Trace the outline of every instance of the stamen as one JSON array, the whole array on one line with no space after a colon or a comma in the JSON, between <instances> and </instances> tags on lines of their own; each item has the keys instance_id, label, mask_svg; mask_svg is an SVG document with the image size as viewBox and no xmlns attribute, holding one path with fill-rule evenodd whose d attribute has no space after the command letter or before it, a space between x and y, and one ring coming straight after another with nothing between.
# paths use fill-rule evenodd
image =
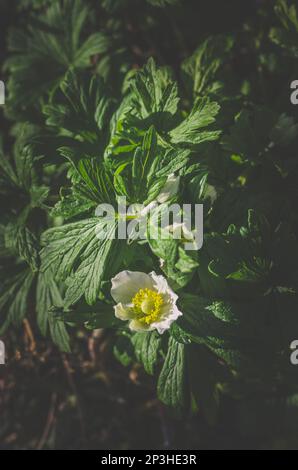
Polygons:
<instances>
[{"instance_id":1,"label":"stamen","mask_svg":"<svg viewBox=\"0 0 298 470\"><path fill-rule=\"evenodd\" d=\"M158 320L160 315L161 308L163 304L163 299L162 295L155 291L147 288L139 290L132 300L135 312L139 316L138 320L148 325Z\"/></svg>"}]
</instances>

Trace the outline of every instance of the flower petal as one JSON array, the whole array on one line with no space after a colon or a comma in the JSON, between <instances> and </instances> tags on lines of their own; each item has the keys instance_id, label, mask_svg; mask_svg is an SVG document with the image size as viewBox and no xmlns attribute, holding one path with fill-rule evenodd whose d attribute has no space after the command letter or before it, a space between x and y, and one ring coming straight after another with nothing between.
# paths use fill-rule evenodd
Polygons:
<instances>
[{"instance_id":1,"label":"flower petal","mask_svg":"<svg viewBox=\"0 0 298 470\"><path fill-rule=\"evenodd\" d=\"M146 325L146 324L136 319L132 319L134 320L130 321L129 326L130 330L138 332L139 331L150 331L154 329L153 324Z\"/></svg>"},{"instance_id":2,"label":"flower petal","mask_svg":"<svg viewBox=\"0 0 298 470\"><path fill-rule=\"evenodd\" d=\"M118 303L115 307L114 305L115 316L121 320L129 320L133 318L134 314L133 310L132 309L129 305L120 303Z\"/></svg>"},{"instance_id":3,"label":"flower petal","mask_svg":"<svg viewBox=\"0 0 298 470\"><path fill-rule=\"evenodd\" d=\"M157 275L154 271L149 274L151 277L154 283L154 287L158 292L163 294L167 294L167 297L171 299L174 303L178 299L178 295L173 292L164 276L160 275Z\"/></svg>"},{"instance_id":4,"label":"flower petal","mask_svg":"<svg viewBox=\"0 0 298 470\"><path fill-rule=\"evenodd\" d=\"M164 317L161 321L153 323L152 322L151 326L158 330L159 335L164 333L164 331L168 330L173 322L177 320L181 315L182 317L182 312L180 311L176 305L173 305L171 311L165 318Z\"/></svg>"},{"instance_id":5,"label":"flower petal","mask_svg":"<svg viewBox=\"0 0 298 470\"><path fill-rule=\"evenodd\" d=\"M113 298L116 302L126 304L130 303L133 296L137 293L139 289L144 288L153 288L153 282L151 278L148 274L142 272L138 272L128 271L125 270L117 274L111 281L112 283L111 294Z\"/></svg>"}]
</instances>

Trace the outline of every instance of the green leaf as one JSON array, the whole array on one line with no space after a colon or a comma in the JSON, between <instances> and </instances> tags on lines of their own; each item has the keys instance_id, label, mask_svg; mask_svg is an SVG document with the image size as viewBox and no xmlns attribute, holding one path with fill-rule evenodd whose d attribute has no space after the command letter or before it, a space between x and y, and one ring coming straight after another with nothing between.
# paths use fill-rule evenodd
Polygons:
<instances>
[{"instance_id":1,"label":"green leaf","mask_svg":"<svg viewBox=\"0 0 298 470\"><path fill-rule=\"evenodd\" d=\"M113 349L113 352L116 358L122 365L126 367L132 363L134 359L134 353L133 346L131 342L131 338L130 334L124 331L118 335Z\"/></svg>"},{"instance_id":2,"label":"green leaf","mask_svg":"<svg viewBox=\"0 0 298 470\"><path fill-rule=\"evenodd\" d=\"M51 212L53 216L62 217L64 221L68 221L79 216L84 217L88 217L92 211L94 212L96 205L95 201L88 199L81 192L79 187L77 192L75 187L70 188L70 193L65 194L65 191L61 192L60 199L53 208Z\"/></svg>"},{"instance_id":3,"label":"green leaf","mask_svg":"<svg viewBox=\"0 0 298 470\"><path fill-rule=\"evenodd\" d=\"M245 227L238 229L234 226L232 230L228 230L226 234L221 235L216 233L206 235L202 249L198 251L198 261L199 263L198 272L203 292L205 296L214 297L221 297L225 298L232 294L234 298L244 298L255 297L263 293L268 289L270 280L270 275L272 268L272 256L269 249L268 232L268 225L264 218L259 219L261 224L258 228L256 232L252 230L252 219L250 219L254 213L249 211L249 223L251 228Z\"/></svg>"},{"instance_id":4,"label":"green leaf","mask_svg":"<svg viewBox=\"0 0 298 470\"><path fill-rule=\"evenodd\" d=\"M139 362L143 365L145 370L148 374L153 375L158 358L159 354L159 349L161 342L161 336L157 332L153 331L154 332L142 332L134 334L132 338L132 343L134 347L136 357Z\"/></svg>"},{"instance_id":5,"label":"green leaf","mask_svg":"<svg viewBox=\"0 0 298 470\"><path fill-rule=\"evenodd\" d=\"M182 69L187 86L192 93L194 97L213 90L216 86L220 85L214 81L219 77L218 73L225 61L229 58L229 54L234 44L234 39L230 36L218 35L207 39L198 47L191 57L185 60L182 65Z\"/></svg>"},{"instance_id":6,"label":"green leaf","mask_svg":"<svg viewBox=\"0 0 298 470\"><path fill-rule=\"evenodd\" d=\"M154 170L157 154L157 135L152 125L149 130L145 135L143 141L142 148L138 147L135 152L132 165L132 183L135 188L136 186L136 200L138 200L138 193L145 193L146 195L147 186L150 182L150 178L154 172ZM141 196L141 200L144 201L144 196Z\"/></svg>"},{"instance_id":7,"label":"green leaf","mask_svg":"<svg viewBox=\"0 0 298 470\"><path fill-rule=\"evenodd\" d=\"M298 132L298 124L296 123L294 118L290 117L283 113L279 117L277 122L270 134L271 139L274 144L282 147L286 146L293 142L297 138Z\"/></svg>"},{"instance_id":8,"label":"green leaf","mask_svg":"<svg viewBox=\"0 0 298 470\"><path fill-rule=\"evenodd\" d=\"M87 303L91 305L96 302L101 291L103 281L109 279L117 270L121 262L121 248L123 245L122 241L115 238L115 234L116 226L115 221L108 221L95 217L55 228L50 229L43 234L42 239L42 244L45 245L41 253L42 261L41 271L46 271L50 266L55 274L57 280L65 280L67 285L64 302L66 307L75 303L84 295ZM105 235L101 238L97 236L105 229Z\"/></svg>"},{"instance_id":9,"label":"green leaf","mask_svg":"<svg viewBox=\"0 0 298 470\"><path fill-rule=\"evenodd\" d=\"M285 28L294 30L298 32L298 21L297 12L294 3L289 2L286 0L278 0L275 10L280 20Z\"/></svg>"},{"instance_id":10,"label":"green leaf","mask_svg":"<svg viewBox=\"0 0 298 470\"><path fill-rule=\"evenodd\" d=\"M39 208L47 209L45 202L49 194L50 190L51 189L47 186L43 185L39 186L32 186L30 190L31 208L36 208L41 207Z\"/></svg>"},{"instance_id":11,"label":"green leaf","mask_svg":"<svg viewBox=\"0 0 298 470\"><path fill-rule=\"evenodd\" d=\"M178 326L182 331L179 335L186 344L190 341L206 346L232 368L250 373L257 368L266 367L266 362L276 348L278 341L276 326L270 320L272 316L272 308L270 299L266 296L252 301L216 301L185 293L179 296L180 310L184 313L178 321ZM260 354L263 354L261 359Z\"/></svg>"},{"instance_id":12,"label":"green leaf","mask_svg":"<svg viewBox=\"0 0 298 470\"><path fill-rule=\"evenodd\" d=\"M132 7L133 0L102 0L102 5L108 12L113 13L126 7L127 8ZM146 2L153 6L158 7L165 7L180 2L180 0L140 0L140 3L141 7L144 7L144 3Z\"/></svg>"},{"instance_id":13,"label":"green leaf","mask_svg":"<svg viewBox=\"0 0 298 470\"><path fill-rule=\"evenodd\" d=\"M111 173L104 164L98 162L94 159L85 159L79 161L76 167L82 181L86 184L83 188L81 181L76 184L75 188L77 192L79 191L88 199L97 203L106 203L115 204L115 198L113 182Z\"/></svg>"},{"instance_id":14,"label":"green leaf","mask_svg":"<svg viewBox=\"0 0 298 470\"><path fill-rule=\"evenodd\" d=\"M154 127L152 125L143 135L141 142L134 146L132 157L123 162L118 155L109 156L109 161L116 169L114 175L114 183L116 191L119 195L125 195L130 203L140 203L146 205L156 199L164 186L169 175L182 173L190 159L190 150L174 149L170 147L162 145Z\"/></svg>"},{"instance_id":15,"label":"green leaf","mask_svg":"<svg viewBox=\"0 0 298 470\"><path fill-rule=\"evenodd\" d=\"M63 100L59 95L51 100L51 104L46 105L42 108L47 118L47 124L63 130L78 140L98 146L100 143L100 148L97 148L97 154L102 151L107 140L107 134L109 131L109 122L113 113L115 104L113 99L109 95L102 79L95 75L90 78L90 74L85 74L70 70L61 82L60 87L63 94ZM88 152L88 148L85 144L85 151ZM93 150L91 144L89 149Z\"/></svg>"},{"instance_id":16,"label":"green leaf","mask_svg":"<svg viewBox=\"0 0 298 470\"><path fill-rule=\"evenodd\" d=\"M49 316L50 309L55 306L56 307L62 306L63 302L61 293L55 281L51 269L44 273L39 271L36 292L36 300L37 322L41 332L44 336L47 334L49 321L50 321Z\"/></svg>"},{"instance_id":17,"label":"green leaf","mask_svg":"<svg viewBox=\"0 0 298 470\"><path fill-rule=\"evenodd\" d=\"M297 58L298 54L297 40L298 34L298 24L297 9L295 4L290 2L290 5L287 0L278 0L275 6L275 11L282 25L282 28L278 27L273 27L270 31L269 36L272 41L276 44L284 49L285 53L293 56Z\"/></svg>"},{"instance_id":18,"label":"green leaf","mask_svg":"<svg viewBox=\"0 0 298 470\"><path fill-rule=\"evenodd\" d=\"M107 11L112 13L115 11L116 11L122 7L126 6L127 2L131 0L102 0L102 5Z\"/></svg>"},{"instance_id":19,"label":"green leaf","mask_svg":"<svg viewBox=\"0 0 298 470\"><path fill-rule=\"evenodd\" d=\"M185 241L169 237L167 232L163 235L164 231L161 229L157 238L150 237L150 233L155 233L148 230L147 236L149 245L152 251L161 261L161 268L168 278L172 280L177 286L182 287L188 284L195 273L198 266L197 257L197 251L186 251L184 247ZM152 229L152 224L149 224L148 229ZM165 205L165 209L167 210L167 205ZM157 210L160 210L160 205Z\"/></svg>"},{"instance_id":20,"label":"green leaf","mask_svg":"<svg viewBox=\"0 0 298 470\"><path fill-rule=\"evenodd\" d=\"M10 249L15 252L21 259L26 261L34 273L38 270L39 264L39 245L35 235L29 230L26 226L15 223L11 223L6 226L5 237L5 241L6 247Z\"/></svg>"},{"instance_id":21,"label":"green leaf","mask_svg":"<svg viewBox=\"0 0 298 470\"><path fill-rule=\"evenodd\" d=\"M103 32L95 33L88 37L74 55L74 65L78 68L82 68L90 66L90 60L91 56L93 56L97 54L101 54L106 52L109 46L109 39Z\"/></svg>"},{"instance_id":22,"label":"green leaf","mask_svg":"<svg viewBox=\"0 0 298 470\"><path fill-rule=\"evenodd\" d=\"M171 124L177 111L179 101L177 85L172 79L168 68L157 68L153 59L151 58L140 72L136 74L131 81L131 95L130 99L132 115L137 118L136 123L143 129L145 124L148 129L153 124L157 130L167 130Z\"/></svg>"},{"instance_id":23,"label":"green leaf","mask_svg":"<svg viewBox=\"0 0 298 470\"><path fill-rule=\"evenodd\" d=\"M17 186L17 181L18 179L14 169L11 164L9 160L5 155L3 151L2 144L2 140L1 138L0 145L1 143L0 150L0 160L1 178L4 178L9 181L9 183L15 186Z\"/></svg>"},{"instance_id":24,"label":"green leaf","mask_svg":"<svg viewBox=\"0 0 298 470\"><path fill-rule=\"evenodd\" d=\"M235 123L230 129L230 135L224 137L222 141L224 148L229 151L240 156L246 160L259 160L268 151L271 140L270 137L280 122L277 114L268 108L262 107L256 107L251 110L243 109L235 119Z\"/></svg>"},{"instance_id":25,"label":"green leaf","mask_svg":"<svg viewBox=\"0 0 298 470\"><path fill-rule=\"evenodd\" d=\"M196 145L208 141L218 140L221 132L217 130L205 131L204 128L215 122L215 118L220 108L218 104L206 98L198 98L195 102L190 114L174 129L169 133L172 144L191 144Z\"/></svg>"},{"instance_id":26,"label":"green leaf","mask_svg":"<svg viewBox=\"0 0 298 470\"><path fill-rule=\"evenodd\" d=\"M179 2L181 0L147 0L148 2L149 3L153 5L153 6L164 7L168 5L175 4Z\"/></svg>"},{"instance_id":27,"label":"green leaf","mask_svg":"<svg viewBox=\"0 0 298 470\"><path fill-rule=\"evenodd\" d=\"M219 371L220 367L215 358L208 352L206 348L196 345L190 345L187 349L187 364L189 372L189 378L191 393L195 401L197 407L206 418L209 425L214 425L217 419L219 403L219 395L217 387L217 383L222 379L222 375Z\"/></svg>"},{"instance_id":28,"label":"green leaf","mask_svg":"<svg viewBox=\"0 0 298 470\"><path fill-rule=\"evenodd\" d=\"M70 338L66 328L64 322L58 318L51 312L49 312L49 325L51 336L53 341L58 347L61 351L66 352L71 352L70 343Z\"/></svg>"},{"instance_id":29,"label":"green leaf","mask_svg":"<svg viewBox=\"0 0 298 470\"><path fill-rule=\"evenodd\" d=\"M27 313L30 290L35 276L30 269L27 268L20 271L15 276L7 277L7 273L2 270L1 275L2 283L0 291L0 335L4 334L4 333L11 324L19 325L25 317Z\"/></svg>"},{"instance_id":30,"label":"green leaf","mask_svg":"<svg viewBox=\"0 0 298 470\"><path fill-rule=\"evenodd\" d=\"M84 305L74 309L72 310L57 309L55 315L66 323L73 325L83 325L88 329L111 328L123 326L123 322L115 317L114 310L112 306L108 304L101 302L97 302L94 306L90 307Z\"/></svg>"},{"instance_id":31,"label":"green leaf","mask_svg":"<svg viewBox=\"0 0 298 470\"><path fill-rule=\"evenodd\" d=\"M29 23L26 30L16 29L11 30L8 42L8 46L13 55L5 62L5 67L11 74L8 82L9 98L7 105L10 114L18 118L22 117L26 118L25 110L38 109L41 99L48 93L55 89L64 75L70 67L84 68L90 66L90 56L103 51L103 37L98 33L86 38L85 31L91 15L89 7L80 0L53 1L44 14L40 14Z\"/></svg>"},{"instance_id":32,"label":"green leaf","mask_svg":"<svg viewBox=\"0 0 298 470\"><path fill-rule=\"evenodd\" d=\"M55 281L51 270L47 270L47 273L40 272L38 276L36 294L36 301L37 321L40 331L45 337L49 329L53 342L57 345L60 350L66 352L70 352L70 339L64 323L55 313L56 309L63 306L62 295Z\"/></svg>"},{"instance_id":33,"label":"green leaf","mask_svg":"<svg viewBox=\"0 0 298 470\"><path fill-rule=\"evenodd\" d=\"M168 406L171 406L179 410L184 409L187 404L187 384L185 360L185 350L186 346L178 342L172 337L169 338L168 350L165 359L158 381L157 390L159 399Z\"/></svg>"}]
</instances>

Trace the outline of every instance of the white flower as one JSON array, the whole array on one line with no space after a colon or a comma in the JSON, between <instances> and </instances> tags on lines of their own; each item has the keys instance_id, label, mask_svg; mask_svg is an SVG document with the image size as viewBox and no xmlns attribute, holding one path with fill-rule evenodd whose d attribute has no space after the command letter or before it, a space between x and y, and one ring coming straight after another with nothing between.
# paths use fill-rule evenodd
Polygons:
<instances>
[{"instance_id":1,"label":"white flower","mask_svg":"<svg viewBox=\"0 0 298 470\"><path fill-rule=\"evenodd\" d=\"M134 331L150 331L155 329L161 334L170 327L171 324L182 314L179 310L176 304L178 297L169 286L166 279L162 276L152 272L148 274L142 272L122 271L115 276L112 280L111 296L118 303L114 308L116 317L122 320L129 321L129 328Z\"/></svg>"}]
</instances>

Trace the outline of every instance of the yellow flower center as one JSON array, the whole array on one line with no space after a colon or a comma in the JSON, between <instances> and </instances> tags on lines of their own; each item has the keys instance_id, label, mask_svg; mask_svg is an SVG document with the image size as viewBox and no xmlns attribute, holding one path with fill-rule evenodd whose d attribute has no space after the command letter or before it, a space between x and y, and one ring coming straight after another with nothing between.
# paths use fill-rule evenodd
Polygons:
<instances>
[{"instance_id":1,"label":"yellow flower center","mask_svg":"<svg viewBox=\"0 0 298 470\"><path fill-rule=\"evenodd\" d=\"M163 296L156 291L146 288L138 291L132 299L133 306L135 311L138 316L139 321L143 322L146 324L151 324L159 319L160 315L161 308L163 304Z\"/></svg>"}]
</instances>

